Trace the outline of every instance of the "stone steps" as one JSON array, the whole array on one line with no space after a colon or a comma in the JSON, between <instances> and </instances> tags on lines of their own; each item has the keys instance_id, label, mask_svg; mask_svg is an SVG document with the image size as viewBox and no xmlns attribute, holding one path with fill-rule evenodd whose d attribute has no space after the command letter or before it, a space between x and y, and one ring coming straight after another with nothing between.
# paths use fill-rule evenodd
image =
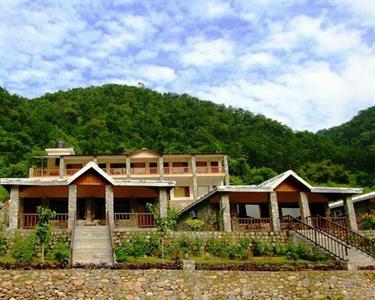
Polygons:
<instances>
[{"instance_id":1,"label":"stone steps","mask_svg":"<svg viewBox=\"0 0 375 300\"><path fill-rule=\"evenodd\" d=\"M80 263L83 264L100 264L104 263L109 265L113 264L112 248L111 241L109 234L109 230L107 226L76 226L74 234L73 261L73 265Z\"/></svg>"}]
</instances>

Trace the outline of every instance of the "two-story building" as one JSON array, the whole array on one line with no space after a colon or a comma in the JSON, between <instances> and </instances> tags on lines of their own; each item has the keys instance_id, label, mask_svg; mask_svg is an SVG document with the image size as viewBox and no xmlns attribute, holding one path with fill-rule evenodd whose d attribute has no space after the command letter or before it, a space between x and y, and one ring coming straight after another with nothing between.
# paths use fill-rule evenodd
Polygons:
<instances>
[{"instance_id":1,"label":"two-story building","mask_svg":"<svg viewBox=\"0 0 375 300\"><path fill-rule=\"evenodd\" d=\"M76 155L73 148L67 147L59 141L55 148L45 149L45 155L38 158L38 165L29 169L29 178L3 178L0 183L10 191L10 228L33 228L37 222L36 208L41 205L53 209L57 214L55 222L57 226L72 228L74 222L79 225L87 225L104 224L108 220L119 226L146 228L154 226L152 217L146 207L147 202L158 205L161 215L165 215L168 207L180 210L192 203L218 186L229 183L227 155L217 153L187 154L175 153L162 154L145 149L130 153L117 155Z\"/></svg>"}]
</instances>

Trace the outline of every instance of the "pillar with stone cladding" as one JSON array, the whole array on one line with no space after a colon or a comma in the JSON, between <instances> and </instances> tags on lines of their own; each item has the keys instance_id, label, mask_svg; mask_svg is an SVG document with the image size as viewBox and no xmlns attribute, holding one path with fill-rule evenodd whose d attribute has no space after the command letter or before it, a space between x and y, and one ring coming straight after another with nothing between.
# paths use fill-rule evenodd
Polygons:
<instances>
[{"instance_id":1,"label":"pillar with stone cladding","mask_svg":"<svg viewBox=\"0 0 375 300\"><path fill-rule=\"evenodd\" d=\"M73 228L74 220L76 219L77 201L77 185L69 185L68 198L68 229L72 229Z\"/></svg>"},{"instance_id":2,"label":"pillar with stone cladding","mask_svg":"<svg viewBox=\"0 0 375 300\"><path fill-rule=\"evenodd\" d=\"M13 186L11 187L10 196L9 215L9 229L13 230L18 229L19 224L19 211L20 203L19 190L19 186Z\"/></svg>"},{"instance_id":3,"label":"pillar with stone cladding","mask_svg":"<svg viewBox=\"0 0 375 300\"><path fill-rule=\"evenodd\" d=\"M273 231L277 232L281 231L280 220L278 203L277 194L277 192L272 192L269 194L270 206L270 213L272 229Z\"/></svg>"},{"instance_id":4,"label":"pillar with stone cladding","mask_svg":"<svg viewBox=\"0 0 375 300\"><path fill-rule=\"evenodd\" d=\"M223 193L220 198L220 210L222 221L223 228L222 229L226 232L231 232L232 230L230 212L230 205L229 196L227 193Z\"/></svg>"},{"instance_id":5,"label":"pillar with stone cladding","mask_svg":"<svg viewBox=\"0 0 375 300\"><path fill-rule=\"evenodd\" d=\"M162 156L160 157L159 158L159 163L158 161L159 167L159 172L160 180L163 180L164 178L164 160Z\"/></svg>"},{"instance_id":6,"label":"pillar with stone cladding","mask_svg":"<svg viewBox=\"0 0 375 300\"><path fill-rule=\"evenodd\" d=\"M229 168L228 160L228 156L226 155L224 155L224 164L225 180L225 185L230 185Z\"/></svg>"},{"instance_id":7,"label":"pillar with stone cladding","mask_svg":"<svg viewBox=\"0 0 375 300\"><path fill-rule=\"evenodd\" d=\"M168 193L166 188L159 188L159 212L161 217L166 217L168 212Z\"/></svg>"},{"instance_id":8,"label":"pillar with stone cladding","mask_svg":"<svg viewBox=\"0 0 375 300\"><path fill-rule=\"evenodd\" d=\"M306 223L308 221L308 217L310 217L310 211L309 204L307 196L308 195L304 192L300 192L299 195L299 205L301 217L301 220Z\"/></svg>"},{"instance_id":9,"label":"pillar with stone cladding","mask_svg":"<svg viewBox=\"0 0 375 300\"><path fill-rule=\"evenodd\" d=\"M358 229L358 227L355 212L353 203L352 198L351 196L346 196L343 201L344 203L345 211L348 223L350 229L357 231Z\"/></svg>"},{"instance_id":10,"label":"pillar with stone cladding","mask_svg":"<svg viewBox=\"0 0 375 300\"><path fill-rule=\"evenodd\" d=\"M108 218L107 222L113 229L114 223L114 201L113 186L111 185L106 185L105 190L105 200L106 214L106 218Z\"/></svg>"}]
</instances>

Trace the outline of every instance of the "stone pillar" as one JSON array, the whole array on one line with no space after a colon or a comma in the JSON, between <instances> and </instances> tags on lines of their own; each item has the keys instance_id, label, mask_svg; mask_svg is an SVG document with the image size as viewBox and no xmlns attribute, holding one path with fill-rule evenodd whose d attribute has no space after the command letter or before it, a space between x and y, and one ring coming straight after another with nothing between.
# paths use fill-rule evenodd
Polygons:
<instances>
[{"instance_id":1,"label":"stone pillar","mask_svg":"<svg viewBox=\"0 0 375 300\"><path fill-rule=\"evenodd\" d=\"M229 170L228 160L228 156L226 155L224 155L224 167L225 177L224 184L226 185L230 185Z\"/></svg>"},{"instance_id":2,"label":"stone pillar","mask_svg":"<svg viewBox=\"0 0 375 300\"><path fill-rule=\"evenodd\" d=\"M127 157L126 160L126 168L127 178L130 178L131 172L131 162L129 157Z\"/></svg>"},{"instance_id":3,"label":"stone pillar","mask_svg":"<svg viewBox=\"0 0 375 300\"><path fill-rule=\"evenodd\" d=\"M306 223L309 220L306 218L311 216L310 211L309 204L307 196L305 192L300 192L299 195L299 204L301 216L301 220Z\"/></svg>"},{"instance_id":4,"label":"stone pillar","mask_svg":"<svg viewBox=\"0 0 375 300\"><path fill-rule=\"evenodd\" d=\"M357 231L358 229L358 227L355 212L353 203L352 198L351 196L346 196L343 201L344 203L345 210L348 223L350 229Z\"/></svg>"},{"instance_id":5,"label":"stone pillar","mask_svg":"<svg viewBox=\"0 0 375 300\"><path fill-rule=\"evenodd\" d=\"M93 158L93 162L97 164L97 157L95 155Z\"/></svg>"},{"instance_id":6,"label":"stone pillar","mask_svg":"<svg viewBox=\"0 0 375 300\"><path fill-rule=\"evenodd\" d=\"M279 210L277 197L277 193L276 192L272 192L269 194L270 200L270 214L272 226L273 231L279 231L281 230L280 221Z\"/></svg>"},{"instance_id":7,"label":"stone pillar","mask_svg":"<svg viewBox=\"0 0 375 300\"><path fill-rule=\"evenodd\" d=\"M69 185L68 205L68 229L72 229L73 227L74 220L76 219L77 198L77 185Z\"/></svg>"},{"instance_id":8,"label":"stone pillar","mask_svg":"<svg viewBox=\"0 0 375 300\"><path fill-rule=\"evenodd\" d=\"M159 170L160 180L163 180L164 178L164 161L163 157L159 157Z\"/></svg>"},{"instance_id":9,"label":"stone pillar","mask_svg":"<svg viewBox=\"0 0 375 300\"><path fill-rule=\"evenodd\" d=\"M161 217L165 217L167 216L168 208L168 196L167 189L165 188L159 188L159 212Z\"/></svg>"},{"instance_id":10,"label":"stone pillar","mask_svg":"<svg viewBox=\"0 0 375 300\"><path fill-rule=\"evenodd\" d=\"M13 230L18 229L19 217L20 198L19 195L19 187L17 186L13 186L11 187L10 196L9 215L9 229Z\"/></svg>"},{"instance_id":11,"label":"stone pillar","mask_svg":"<svg viewBox=\"0 0 375 300\"><path fill-rule=\"evenodd\" d=\"M114 223L114 203L113 186L111 185L106 185L105 190L105 199L106 215L106 219L108 216L108 222L111 226L113 229Z\"/></svg>"},{"instance_id":12,"label":"stone pillar","mask_svg":"<svg viewBox=\"0 0 375 300\"><path fill-rule=\"evenodd\" d=\"M329 202L325 203L324 204L324 217L328 218L331 217L331 213L328 203Z\"/></svg>"},{"instance_id":13,"label":"stone pillar","mask_svg":"<svg viewBox=\"0 0 375 300\"><path fill-rule=\"evenodd\" d=\"M224 194L221 195L220 202L220 213L222 214L222 218L223 230L227 232L233 231L232 230L230 213L230 206L229 195L224 193Z\"/></svg>"},{"instance_id":14,"label":"stone pillar","mask_svg":"<svg viewBox=\"0 0 375 300\"><path fill-rule=\"evenodd\" d=\"M108 174L110 174L110 170L111 166L110 168L110 163L107 162L106 165L106 171L104 171Z\"/></svg>"},{"instance_id":15,"label":"stone pillar","mask_svg":"<svg viewBox=\"0 0 375 300\"><path fill-rule=\"evenodd\" d=\"M65 173L65 168L64 159L65 158L61 157L59 163L59 177L62 178L64 177Z\"/></svg>"},{"instance_id":16,"label":"stone pillar","mask_svg":"<svg viewBox=\"0 0 375 300\"><path fill-rule=\"evenodd\" d=\"M29 178L33 177L33 169L31 166L29 169Z\"/></svg>"},{"instance_id":17,"label":"stone pillar","mask_svg":"<svg viewBox=\"0 0 375 300\"><path fill-rule=\"evenodd\" d=\"M195 202L198 198L198 187L197 180L196 163L196 157L193 155L191 158L192 171L193 181L193 199Z\"/></svg>"}]
</instances>

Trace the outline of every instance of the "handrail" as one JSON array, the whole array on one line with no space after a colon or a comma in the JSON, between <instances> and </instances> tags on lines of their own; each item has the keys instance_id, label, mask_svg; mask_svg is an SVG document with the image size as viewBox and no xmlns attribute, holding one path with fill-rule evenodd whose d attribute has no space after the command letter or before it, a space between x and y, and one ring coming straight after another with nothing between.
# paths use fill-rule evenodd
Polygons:
<instances>
[{"instance_id":1,"label":"handrail","mask_svg":"<svg viewBox=\"0 0 375 300\"><path fill-rule=\"evenodd\" d=\"M288 229L298 234L329 253L339 259L345 261L349 259L347 258L349 246L340 240L323 231L303 222L300 220L289 215L282 217L282 221L286 222Z\"/></svg>"},{"instance_id":2,"label":"handrail","mask_svg":"<svg viewBox=\"0 0 375 300\"><path fill-rule=\"evenodd\" d=\"M339 239L356 248L368 254L373 257L375 257L375 241L365 237L350 229L332 221L327 218L320 216L314 217L307 217L307 220L316 227L321 230L329 233L333 235Z\"/></svg>"},{"instance_id":3,"label":"handrail","mask_svg":"<svg viewBox=\"0 0 375 300\"><path fill-rule=\"evenodd\" d=\"M74 216L72 226L71 241L70 245L71 261L71 265L73 265L73 255L75 243L75 229L76 223L76 219Z\"/></svg>"},{"instance_id":4,"label":"handrail","mask_svg":"<svg viewBox=\"0 0 375 300\"><path fill-rule=\"evenodd\" d=\"M242 229L243 230L253 230L270 231L271 229L271 219L269 218L252 218L248 217L244 218L239 217L235 217L231 219L232 221L232 228L236 228L237 227Z\"/></svg>"},{"instance_id":5,"label":"handrail","mask_svg":"<svg viewBox=\"0 0 375 300\"><path fill-rule=\"evenodd\" d=\"M107 210L107 220L109 231L110 239L111 243L111 247L112 253L113 263L116 263L115 245L114 243L113 234L113 224L110 220L109 217L109 213Z\"/></svg>"}]
</instances>

